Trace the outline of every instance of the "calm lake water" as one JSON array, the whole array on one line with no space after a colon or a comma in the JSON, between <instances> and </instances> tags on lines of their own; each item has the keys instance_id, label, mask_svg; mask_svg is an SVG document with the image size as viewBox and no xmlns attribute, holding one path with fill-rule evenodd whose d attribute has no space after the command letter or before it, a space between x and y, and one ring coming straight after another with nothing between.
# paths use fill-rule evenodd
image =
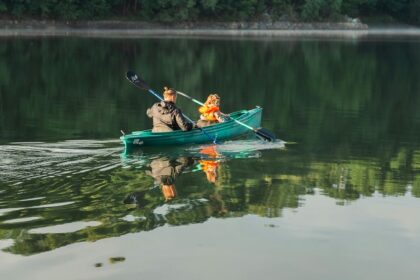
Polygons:
<instances>
[{"instance_id":1,"label":"calm lake water","mask_svg":"<svg viewBox=\"0 0 420 280\"><path fill-rule=\"evenodd\" d=\"M0 43L0 271L1 279L170 279L362 279L417 279L420 258L420 39L374 39L318 40L166 38L102 39L68 37L36 38L2 37ZM153 96L132 86L124 77L128 69L134 69L158 92L167 84L202 101L210 93L217 92L222 98L222 111L228 112L260 106L264 108L262 125L277 135L278 141L274 143L261 142L251 135L216 146L196 145L173 148L142 149L127 154L119 140L120 133L150 128L151 124L144 111L156 101ZM197 105L179 97L178 104L188 116L197 119Z\"/></svg>"}]
</instances>

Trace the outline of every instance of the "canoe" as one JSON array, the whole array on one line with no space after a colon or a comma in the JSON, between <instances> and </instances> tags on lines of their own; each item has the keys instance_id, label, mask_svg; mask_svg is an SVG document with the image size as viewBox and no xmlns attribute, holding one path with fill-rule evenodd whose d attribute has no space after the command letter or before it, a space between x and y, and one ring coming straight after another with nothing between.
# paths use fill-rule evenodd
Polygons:
<instances>
[{"instance_id":1,"label":"canoe","mask_svg":"<svg viewBox=\"0 0 420 280\"><path fill-rule=\"evenodd\" d=\"M247 128L230 119L222 123L215 124L203 128L207 134L207 135L198 129L194 129L190 131L183 131L179 130L170 132L163 132L153 133L151 130L135 131L130 134L127 134L120 137L126 148L148 146L161 146L206 143L212 142L209 138L216 138L217 141L235 138L251 131ZM261 123L262 111L262 107L257 107L250 110L243 110L231 113L230 117L248 125L254 127L260 127Z\"/></svg>"}]
</instances>

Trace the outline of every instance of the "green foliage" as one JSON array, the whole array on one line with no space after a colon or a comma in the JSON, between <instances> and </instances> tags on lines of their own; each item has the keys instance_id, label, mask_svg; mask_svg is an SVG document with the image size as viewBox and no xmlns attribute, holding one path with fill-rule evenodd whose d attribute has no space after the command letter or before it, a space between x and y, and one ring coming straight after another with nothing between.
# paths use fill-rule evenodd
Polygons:
<instances>
[{"instance_id":1,"label":"green foliage","mask_svg":"<svg viewBox=\"0 0 420 280\"><path fill-rule=\"evenodd\" d=\"M158 0L155 2L156 6L156 19L162 22L176 22L189 20L195 18L195 0Z\"/></svg>"},{"instance_id":2,"label":"green foliage","mask_svg":"<svg viewBox=\"0 0 420 280\"><path fill-rule=\"evenodd\" d=\"M200 12L200 16L205 18L212 17L213 17L217 14L215 14L218 3L219 0L203 0L201 1L197 1L197 8L198 8Z\"/></svg>"},{"instance_id":3,"label":"green foliage","mask_svg":"<svg viewBox=\"0 0 420 280\"><path fill-rule=\"evenodd\" d=\"M218 0L203 0L198 2L200 3L202 8L205 10L209 10L214 11L218 2Z\"/></svg>"},{"instance_id":4,"label":"green foliage","mask_svg":"<svg viewBox=\"0 0 420 280\"><path fill-rule=\"evenodd\" d=\"M392 14L398 15L407 5L407 0L389 0L381 2L381 5L385 11L387 11Z\"/></svg>"},{"instance_id":5,"label":"green foliage","mask_svg":"<svg viewBox=\"0 0 420 280\"><path fill-rule=\"evenodd\" d=\"M377 7L378 0L343 0L342 6L342 10L343 14L344 14L354 17L370 15L377 13L380 11Z\"/></svg>"},{"instance_id":6,"label":"green foliage","mask_svg":"<svg viewBox=\"0 0 420 280\"><path fill-rule=\"evenodd\" d=\"M0 0L0 15L17 18L28 17L39 17L49 19L76 20L87 19L122 18L159 21L169 23L176 22L202 20L255 20L266 14L270 15L273 20L286 16L292 20L316 21L323 20L337 20L340 15L348 15L352 17L375 16L391 16L401 20L420 24L420 0L386 0L382 1L376 0L92 0L88 1L78 0L41 0L37 1L23 0Z\"/></svg>"},{"instance_id":7,"label":"green foliage","mask_svg":"<svg viewBox=\"0 0 420 280\"><path fill-rule=\"evenodd\" d=\"M248 19L248 20L252 19L256 16L260 2L263 4L261 1L255 0L244 0L240 1L230 0L219 0L214 8L215 13L213 14L218 18L233 20L244 20Z\"/></svg>"},{"instance_id":8,"label":"green foliage","mask_svg":"<svg viewBox=\"0 0 420 280\"><path fill-rule=\"evenodd\" d=\"M110 6L107 0L92 0L88 1L83 1L81 5L81 8L84 12L82 17L87 18L103 17L103 16L107 15L108 11L110 10Z\"/></svg>"},{"instance_id":9,"label":"green foliage","mask_svg":"<svg viewBox=\"0 0 420 280\"><path fill-rule=\"evenodd\" d=\"M147 19L152 20L158 21L166 23L187 21L188 20L193 20L197 18L198 12L195 0L157 0L155 1L143 1L141 8L142 8L141 15Z\"/></svg>"},{"instance_id":10,"label":"green foliage","mask_svg":"<svg viewBox=\"0 0 420 280\"><path fill-rule=\"evenodd\" d=\"M337 18L341 11L342 0L306 0L302 10L302 19L308 21L318 21L328 19L332 19Z\"/></svg>"},{"instance_id":11,"label":"green foliage","mask_svg":"<svg viewBox=\"0 0 420 280\"><path fill-rule=\"evenodd\" d=\"M282 16L286 15L290 18L294 18L295 10L294 12L294 7L291 0L273 0L269 1L265 1L267 6L267 11L272 15L273 19L277 19L281 17Z\"/></svg>"},{"instance_id":12,"label":"green foliage","mask_svg":"<svg viewBox=\"0 0 420 280\"><path fill-rule=\"evenodd\" d=\"M82 15L82 11L79 9L75 0L62 0L64 1L59 1L54 7L54 14L59 18L61 18L71 20L79 19Z\"/></svg>"},{"instance_id":13,"label":"green foliage","mask_svg":"<svg viewBox=\"0 0 420 280\"><path fill-rule=\"evenodd\" d=\"M239 11L237 14L239 18L243 20L248 18L253 17L256 15L256 10L258 2L258 0L245 0L243 1L237 1L237 10Z\"/></svg>"},{"instance_id":14,"label":"green foliage","mask_svg":"<svg viewBox=\"0 0 420 280\"><path fill-rule=\"evenodd\" d=\"M302 14L302 18L305 20L319 20L321 15L320 15L324 0L306 0L305 4L303 7Z\"/></svg>"}]
</instances>

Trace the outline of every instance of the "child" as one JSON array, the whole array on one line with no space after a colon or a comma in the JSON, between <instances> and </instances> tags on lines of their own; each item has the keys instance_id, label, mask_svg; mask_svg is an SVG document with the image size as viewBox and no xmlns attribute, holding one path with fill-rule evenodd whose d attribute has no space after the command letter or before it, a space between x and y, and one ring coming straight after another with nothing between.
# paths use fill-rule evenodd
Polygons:
<instances>
[{"instance_id":1,"label":"child","mask_svg":"<svg viewBox=\"0 0 420 280\"><path fill-rule=\"evenodd\" d=\"M199 109L200 114L201 112L200 119L197 123L198 126L201 127L207 126L224 121L224 117L223 119L224 114L220 112L220 97L216 94L210 94L207 99L203 106L202 105Z\"/></svg>"}]
</instances>

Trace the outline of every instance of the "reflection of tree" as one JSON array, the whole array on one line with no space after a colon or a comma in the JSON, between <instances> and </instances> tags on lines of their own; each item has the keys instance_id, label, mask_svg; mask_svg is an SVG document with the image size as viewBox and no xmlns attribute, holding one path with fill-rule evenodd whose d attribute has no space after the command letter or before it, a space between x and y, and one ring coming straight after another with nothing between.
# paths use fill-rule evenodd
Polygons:
<instances>
[{"instance_id":1,"label":"reflection of tree","mask_svg":"<svg viewBox=\"0 0 420 280\"><path fill-rule=\"evenodd\" d=\"M12 40L2 39L0 50L0 91L3 108L8 108L1 117L0 125L6 139L38 139L45 140L45 136L64 139L79 137L115 137L115 131L140 129L150 127L150 122L142 112L155 100L145 93L141 94L122 78L129 65L145 64L144 78L158 90L164 85L172 85L203 100L209 91L216 89L222 95L224 112L261 105L265 110L265 123L267 127L281 132L282 137L299 141L305 140L307 150L326 149L332 145L339 147L344 139L351 139L358 145L362 144L370 148L377 148L376 143L391 140L388 135L399 135L399 142L415 139L415 131L419 130L419 116L420 98L416 93L420 91L418 79L420 60L416 44L389 43L385 48L379 43L293 42L191 40L158 40L124 41L100 39L95 39L95 48L90 48L91 40L67 38L63 39L32 39ZM197 116L196 107L186 100L180 99L180 105L189 116ZM386 143L389 148L396 143ZM27 83L15 83L17 79ZM398 92L398 99L393 98ZM246 92L259 94L242 94Z\"/></svg>"},{"instance_id":2,"label":"reflection of tree","mask_svg":"<svg viewBox=\"0 0 420 280\"><path fill-rule=\"evenodd\" d=\"M272 162L266 166L264 164L260 167L266 171L266 176L273 180L279 180L286 177L290 178L294 178L295 183L312 188L316 187L322 189L323 193L343 201L349 201L354 200L362 196L372 196L376 191L385 195L403 195L408 191L407 187L411 184L412 194L418 197L418 184L416 184L416 177L418 181L419 168L417 167L416 158L414 157L409 160L406 156L408 154L406 150L402 149L397 156L386 161L380 161L372 158L349 160L339 159L337 163L332 162L330 157L328 162L322 161L311 158L307 158L303 155L287 157L283 160ZM301 162L295 162L298 160L305 160L307 164L302 170ZM284 171L281 167L271 168L273 171L269 173L271 165L278 166L287 166ZM297 170L293 170L292 166L298 166ZM282 171L285 175L279 175Z\"/></svg>"},{"instance_id":3,"label":"reflection of tree","mask_svg":"<svg viewBox=\"0 0 420 280\"><path fill-rule=\"evenodd\" d=\"M15 244L3 250L18 254L29 255L53 249L77 242L90 241L142 231L149 231L166 224L179 225L204 222L211 217L233 218L251 214L267 217L281 217L283 208L298 208L304 204L303 195L310 195L314 193L314 188L319 188L322 193L337 199L337 204L345 204L362 196L370 196L376 191L385 195L400 195L406 193L407 185L412 182L412 195L419 195L418 151L407 166L407 150L403 150L388 164L380 163L372 159L344 161L340 163L333 163L318 161L312 158L306 159L304 155L296 155L292 150L271 152L268 156L255 159L240 159L221 162L218 168L218 179L215 185L209 182L203 172L195 172L190 168L181 170L188 172L176 177L177 196L171 200L166 201L160 189L153 187L154 178L148 175L148 168L128 168L114 169L108 173L93 171L77 177L44 179L25 182L18 186L3 187L2 203L11 210L0 216L0 239L13 239ZM99 221L100 225L72 232L60 233L30 233L31 229L70 223L78 221ZM141 192L141 202L134 207L123 202L129 195ZM9 220L39 216L38 220L16 223L3 223ZM174 158L169 166L183 166L181 158ZM38 200L24 200L33 197L42 192L46 196ZM48 207L38 206L62 202L73 202L66 204ZM155 211L165 204L169 207L165 213Z\"/></svg>"}]
</instances>

